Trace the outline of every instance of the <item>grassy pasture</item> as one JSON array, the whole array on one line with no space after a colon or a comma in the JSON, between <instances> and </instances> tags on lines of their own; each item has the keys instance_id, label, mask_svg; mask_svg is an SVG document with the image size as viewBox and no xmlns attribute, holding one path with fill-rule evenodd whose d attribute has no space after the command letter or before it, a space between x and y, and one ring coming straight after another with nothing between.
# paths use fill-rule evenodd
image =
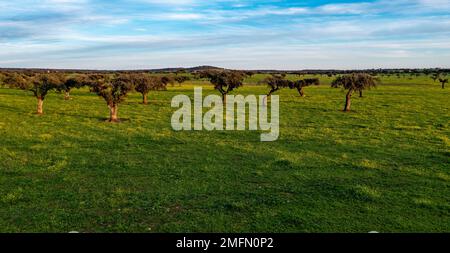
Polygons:
<instances>
[{"instance_id":1,"label":"grassy pasture","mask_svg":"<svg viewBox=\"0 0 450 253\"><path fill-rule=\"evenodd\" d=\"M450 232L450 172L449 89L442 89L428 77L383 77L383 85L366 93L364 98L353 97L351 113L342 113L345 92L328 87L331 78L322 77L323 86L306 88L306 98L300 98L294 89L277 92L280 97L280 140L269 143L259 143L259 131L208 131L175 132L171 129L170 118L175 109L170 107L171 97L181 93L193 96L193 82L171 88L167 91L150 93L148 106L142 105L140 94L133 92L119 108L119 117L126 119L122 124L111 124L103 121L108 115L108 110L103 100L83 89L72 91L72 100L66 102L61 94L52 93L45 100L43 117L34 114L36 101L30 94L19 90L0 89L0 232L66 232L74 230L82 232L366 232L374 230L382 232ZM232 94L265 94L269 90L264 86L247 85ZM204 94L219 94L204 84ZM257 75L247 82L256 84L263 76Z\"/></svg>"}]
</instances>

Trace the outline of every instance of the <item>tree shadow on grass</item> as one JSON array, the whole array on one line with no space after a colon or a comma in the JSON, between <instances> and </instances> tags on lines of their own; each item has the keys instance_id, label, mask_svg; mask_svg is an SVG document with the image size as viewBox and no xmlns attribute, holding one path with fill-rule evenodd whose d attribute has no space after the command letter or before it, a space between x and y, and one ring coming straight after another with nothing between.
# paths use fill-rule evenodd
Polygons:
<instances>
[{"instance_id":1,"label":"tree shadow on grass","mask_svg":"<svg viewBox=\"0 0 450 253\"><path fill-rule=\"evenodd\" d=\"M4 110L9 111L14 113L27 114L27 115L31 113L35 113L35 111L33 110L29 110L25 107L17 107L5 105L1 105L0 103L0 110Z\"/></svg>"},{"instance_id":2,"label":"tree shadow on grass","mask_svg":"<svg viewBox=\"0 0 450 253\"><path fill-rule=\"evenodd\" d=\"M94 116L85 115L69 113L61 111L59 112L55 112L55 114L62 115L62 116L78 118L89 119L99 119L97 120L102 121L108 119L110 119L109 118Z\"/></svg>"},{"instance_id":3,"label":"tree shadow on grass","mask_svg":"<svg viewBox=\"0 0 450 253\"><path fill-rule=\"evenodd\" d=\"M129 118L120 118L116 121L110 121L110 118L103 117L97 118L99 117L94 117L98 119L98 121L102 122L111 123L122 123L129 122L132 120Z\"/></svg>"}]
</instances>

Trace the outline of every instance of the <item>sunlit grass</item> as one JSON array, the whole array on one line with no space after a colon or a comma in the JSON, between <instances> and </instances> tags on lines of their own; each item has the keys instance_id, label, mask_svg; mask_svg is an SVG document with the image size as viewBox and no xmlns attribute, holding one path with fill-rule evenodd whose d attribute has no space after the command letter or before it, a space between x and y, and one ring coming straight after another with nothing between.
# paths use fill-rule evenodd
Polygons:
<instances>
[{"instance_id":1,"label":"sunlit grass","mask_svg":"<svg viewBox=\"0 0 450 253\"><path fill-rule=\"evenodd\" d=\"M201 131L175 132L171 129L170 118L175 109L170 107L171 97L181 93L193 96L194 82L162 92L151 92L148 106L143 105L139 94L133 92L119 108L119 117L127 120L119 124L107 123L108 109L102 99L84 89L72 91L73 100L65 101L62 94L51 94L46 98L43 116L34 115L35 99L29 94L20 90L0 89L0 232L69 231L202 232L366 232L374 230L383 232L450 231L450 200L449 89L443 90L426 76L414 79L385 77L381 86L365 93L365 98L355 97L352 104L353 113L342 113L345 92L328 87L331 78L323 77L323 86L306 88L306 98L300 98L295 90L280 90L280 140L270 143L259 143L259 132L241 131ZM233 94L265 94L269 90L264 86L247 85ZM209 86L204 86L203 95L218 94ZM263 76L255 76L253 80L260 80Z\"/></svg>"}]
</instances>

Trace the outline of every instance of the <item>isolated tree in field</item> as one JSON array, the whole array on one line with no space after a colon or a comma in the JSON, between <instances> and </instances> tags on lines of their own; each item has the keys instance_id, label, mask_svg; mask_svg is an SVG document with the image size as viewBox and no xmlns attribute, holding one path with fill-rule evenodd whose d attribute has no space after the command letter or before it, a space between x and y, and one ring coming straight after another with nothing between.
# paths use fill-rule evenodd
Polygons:
<instances>
[{"instance_id":1,"label":"isolated tree in field","mask_svg":"<svg viewBox=\"0 0 450 253\"><path fill-rule=\"evenodd\" d=\"M181 84L185 82L190 80L191 79L187 76L184 76L178 75L174 77L174 79L179 85L180 87L181 85Z\"/></svg>"},{"instance_id":2,"label":"isolated tree in field","mask_svg":"<svg viewBox=\"0 0 450 253\"><path fill-rule=\"evenodd\" d=\"M439 78L443 78L442 77L441 73L437 72L435 74L434 72L431 76L431 80L432 78L435 83Z\"/></svg>"},{"instance_id":3,"label":"isolated tree in field","mask_svg":"<svg viewBox=\"0 0 450 253\"><path fill-rule=\"evenodd\" d=\"M294 83L294 86L298 91L300 95L300 96L304 97L305 96L304 91L304 87L313 86L311 85L316 85L316 86L320 84L320 82L318 78L309 78L305 79L299 80Z\"/></svg>"},{"instance_id":4,"label":"isolated tree in field","mask_svg":"<svg viewBox=\"0 0 450 253\"><path fill-rule=\"evenodd\" d=\"M441 83L442 87L443 90L445 88L445 84L448 83L448 78L439 78L439 82Z\"/></svg>"},{"instance_id":5,"label":"isolated tree in field","mask_svg":"<svg viewBox=\"0 0 450 253\"><path fill-rule=\"evenodd\" d=\"M95 93L104 99L110 111L110 115L109 122L119 122L118 115L118 105L125 99L127 95L133 88L132 82L131 78L127 75L123 74L113 76L109 75L93 75L89 77L89 83L91 87L91 91Z\"/></svg>"},{"instance_id":6,"label":"isolated tree in field","mask_svg":"<svg viewBox=\"0 0 450 253\"><path fill-rule=\"evenodd\" d=\"M270 90L268 94L267 93L267 97L269 97L275 92L283 88L294 88L294 82L285 79L285 75L272 74L272 75L264 79L263 82L267 84L269 86Z\"/></svg>"},{"instance_id":7,"label":"isolated tree in field","mask_svg":"<svg viewBox=\"0 0 450 253\"><path fill-rule=\"evenodd\" d=\"M57 88L61 84L62 80L62 76L58 74L38 74L30 78L30 86L29 90L33 92L34 96L36 97L38 101L37 110L37 114L43 114L43 103L45 98L49 91L50 91Z\"/></svg>"},{"instance_id":8,"label":"isolated tree in field","mask_svg":"<svg viewBox=\"0 0 450 253\"><path fill-rule=\"evenodd\" d=\"M162 82L163 83L165 84L160 86L159 85L158 90L161 90L166 91L167 89L167 84L170 84L173 88L175 81L175 80L173 76L169 75L165 75L160 77Z\"/></svg>"},{"instance_id":9,"label":"isolated tree in field","mask_svg":"<svg viewBox=\"0 0 450 253\"><path fill-rule=\"evenodd\" d=\"M62 83L57 88L58 91L60 92L64 92L64 99L66 100L70 100L70 92L73 88L77 88L78 89L84 86L85 84L84 76L77 76L73 77L66 77L64 78Z\"/></svg>"},{"instance_id":10,"label":"isolated tree in field","mask_svg":"<svg viewBox=\"0 0 450 253\"><path fill-rule=\"evenodd\" d=\"M181 87L181 84L191 79L189 76L186 76L187 72L183 69L182 69L175 71L175 77L173 78L175 82L177 82Z\"/></svg>"},{"instance_id":11,"label":"isolated tree in field","mask_svg":"<svg viewBox=\"0 0 450 253\"><path fill-rule=\"evenodd\" d=\"M337 77L332 83L331 86L335 88L341 87L347 91L344 109L343 111L346 112L350 111L351 101L351 97L354 91L362 91L366 89L370 89L372 87L376 87L378 81L370 75L361 73L356 74L349 74Z\"/></svg>"},{"instance_id":12,"label":"isolated tree in field","mask_svg":"<svg viewBox=\"0 0 450 253\"><path fill-rule=\"evenodd\" d=\"M40 73L29 76L17 73L13 73L8 75L5 81L9 86L17 88L24 90L31 91L37 100L37 114L43 114L43 106L44 100L49 91L56 89L60 84L61 86L62 78L61 74L51 73Z\"/></svg>"},{"instance_id":13,"label":"isolated tree in field","mask_svg":"<svg viewBox=\"0 0 450 253\"><path fill-rule=\"evenodd\" d=\"M245 72L239 71L205 71L199 73L199 77L209 79L214 86L214 88L220 92L222 96L223 103L226 104L226 96L232 91L242 86L245 77L247 76Z\"/></svg>"},{"instance_id":14,"label":"isolated tree in field","mask_svg":"<svg viewBox=\"0 0 450 253\"><path fill-rule=\"evenodd\" d=\"M153 90L158 90L165 89L169 80L167 78L156 76L152 76L145 74L138 74L131 77L134 87L136 91L142 94L143 102L143 104L148 104L148 93Z\"/></svg>"},{"instance_id":15,"label":"isolated tree in field","mask_svg":"<svg viewBox=\"0 0 450 253\"><path fill-rule=\"evenodd\" d=\"M275 92L282 88L284 88L297 89L297 90L302 97L304 97L305 96L304 91L304 87L307 87L313 85L319 85L320 83L318 78L313 78L301 79L296 81L292 81L285 79L285 75L274 74L264 79L265 84L266 82L270 88L270 92L266 95L269 97Z\"/></svg>"}]
</instances>

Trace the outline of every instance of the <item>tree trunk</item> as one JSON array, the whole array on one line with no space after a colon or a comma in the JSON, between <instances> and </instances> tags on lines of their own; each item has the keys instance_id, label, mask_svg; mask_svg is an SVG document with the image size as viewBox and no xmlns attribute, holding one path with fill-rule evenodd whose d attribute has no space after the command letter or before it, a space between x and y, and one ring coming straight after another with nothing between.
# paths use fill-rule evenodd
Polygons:
<instances>
[{"instance_id":1,"label":"tree trunk","mask_svg":"<svg viewBox=\"0 0 450 253\"><path fill-rule=\"evenodd\" d=\"M70 92L68 91L66 91L64 95L64 99L66 100L70 100Z\"/></svg>"},{"instance_id":2,"label":"tree trunk","mask_svg":"<svg viewBox=\"0 0 450 253\"><path fill-rule=\"evenodd\" d=\"M279 88L275 88L275 89L272 88L269 92L266 97L266 101L265 101L267 105L267 102L271 100L271 95L279 90Z\"/></svg>"},{"instance_id":3,"label":"tree trunk","mask_svg":"<svg viewBox=\"0 0 450 253\"><path fill-rule=\"evenodd\" d=\"M118 106L116 105L110 105L108 106L110 110L110 117L109 122L116 122L120 121L118 119Z\"/></svg>"},{"instance_id":4,"label":"tree trunk","mask_svg":"<svg viewBox=\"0 0 450 253\"><path fill-rule=\"evenodd\" d=\"M442 89L445 89L445 84L446 83L442 82Z\"/></svg>"},{"instance_id":5,"label":"tree trunk","mask_svg":"<svg viewBox=\"0 0 450 253\"><path fill-rule=\"evenodd\" d=\"M297 88L299 93L301 97L304 97L305 96L304 92L304 88L303 87L299 87Z\"/></svg>"},{"instance_id":6,"label":"tree trunk","mask_svg":"<svg viewBox=\"0 0 450 253\"><path fill-rule=\"evenodd\" d=\"M361 89L359 92L359 97L363 97L363 91Z\"/></svg>"},{"instance_id":7,"label":"tree trunk","mask_svg":"<svg viewBox=\"0 0 450 253\"><path fill-rule=\"evenodd\" d=\"M222 99L224 107L226 104L227 97L226 99L227 94L225 93L223 94L222 95Z\"/></svg>"},{"instance_id":8,"label":"tree trunk","mask_svg":"<svg viewBox=\"0 0 450 253\"><path fill-rule=\"evenodd\" d=\"M271 96L274 91L272 90L271 90L264 99L263 101L265 105L267 105L271 98Z\"/></svg>"},{"instance_id":9,"label":"tree trunk","mask_svg":"<svg viewBox=\"0 0 450 253\"><path fill-rule=\"evenodd\" d=\"M143 94L143 104L147 105L148 104L148 100L147 95L149 94Z\"/></svg>"},{"instance_id":10,"label":"tree trunk","mask_svg":"<svg viewBox=\"0 0 450 253\"><path fill-rule=\"evenodd\" d=\"M38 99L37 106L37 114L42 115L43 113L43 98L41 97L36 98Z\"/></svg>"},{"instance_id":11,"label":"tree trunk","mask_svg":"<svg viewBox=\"0 0 450 253\"><path fill-rule=\"evenodd\" d=\"M345 106L344 108L344 112L346 112L350 111L351 101L351 97L353 90L349 90L346 96Z\"/></svg>"}]
</instances>

